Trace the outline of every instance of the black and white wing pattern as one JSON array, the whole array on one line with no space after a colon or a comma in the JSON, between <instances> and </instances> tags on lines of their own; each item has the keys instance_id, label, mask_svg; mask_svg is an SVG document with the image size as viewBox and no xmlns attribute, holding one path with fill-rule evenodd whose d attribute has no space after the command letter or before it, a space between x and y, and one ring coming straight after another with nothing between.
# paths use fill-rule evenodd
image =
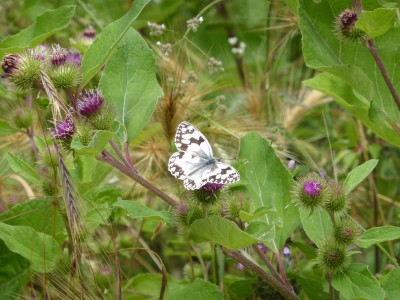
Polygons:
<instances>
[{"instance_id":1,"label":"black and white wing pattern","mask_svg":"<svg viewBox=\"0 0 400 300\"><path fill-rule=\"evenodd\" d=\"M168 169L173 176L184 181L184 187L189 190L193 190L198 189L208 182L212 183L227 184L234 183L240 179L240 175L234 168L227 164L221 162L217 159L213 157L212 147L204 135L194 126L187 122L181 122L176 131L175 141L178 151L169 158Z\"/></svg>"}]
</instances>

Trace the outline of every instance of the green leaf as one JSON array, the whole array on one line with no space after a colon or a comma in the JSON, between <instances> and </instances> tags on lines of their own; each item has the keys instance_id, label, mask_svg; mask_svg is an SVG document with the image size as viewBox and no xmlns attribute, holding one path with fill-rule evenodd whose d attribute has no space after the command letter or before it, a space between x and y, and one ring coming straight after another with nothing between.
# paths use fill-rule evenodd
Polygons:
<instances>
[{"instance_id":1,"label":"green leaf","mask_svg":"<svg viewBox=\"0 0 400 300\"><path fill-rule=\"evenodd\" d=\"M224 299L223 295L219 289L216 285L202 279L198 278L192 282L188 284L183 288L179 289L172 289L167 295L166 300L180 299L191 300L210 300L208 299L217 300L222 300Z\"/></svg>"},{"instance_id":2,"label":"green leaf","mask_svg":"<svg viewBox=\"0 0 400 300\"><path fill-rule=\"evenodd\" d=\"M0 299L5 300L15 300L22 286L27 283L30 277L29 266L29 262L25 259L19 255L8 250L4 243L5 242L0 241L0 267L1 265L0 274Z\"/></svg>"},{"instance_id":3,"label":"green leaf","mask_svg":"<svg viewBox=\"0 0 400 300\"><path fill-rule=\"evenodd\" d=\"M32 269L35 271L44 273L53 271L56 266L57 260L60 256L62 252L57 242L50 236L36 231L30 227L24 226L12 226L0 222L0 238L11 252L17 253L28 260L31 264Z\"/></svg>"},{"instance_id":4,"label":"green leaf","mask_svg":"<svg viewBox=\"0 0 400 300\"><path fill-rule=\"evenodd\" d=\"M132 200L120 200L111 205L114 207L118 207L123 209L127 212L128 216L134 219L142 218L151 219L168 223L169 224L174 224L173 218L169 212L163 211L157 211L143 205Z\"/></svg>"},{"instance_id":5,"label":"green leaf","mask_svg":"<svg viewBox=\"0 0 400 300\"><path fill-rule=\"evenodd\" d=\"M321 242L328 236L332 235L333 229L332 222L329 215L326 211L321 209L316 211L314 211L311 215L309 210L303 208L299 208L300 216L303 228L309 238L317 245Z\"/></svg>"},{"instance_id":6,"label":"green leaf","mask_svg":"<svg viewBox=\"0 0 400 300\"><path fill-rule=\"evenodd\" d=\"M120 122L126 127L128 143L135 138L147 123L153 112L158 99L163 93L157 81L155 65L152 51L148 46L139 33L131 28L111 57L103 73L99 84L105 98L108 102L113 104L120 118Z\"/></svg>"},{"instance_id":7,"label":"green leaf","mask_svg":"<svg viewBox=\"0 0 400 300\"><path fill-rule=\"evenodd\" d=\"M287 238L297 226L299 222L299 216L298 209L290 203L291 199L290 190L293 180L290 174L276 155L274 150L269 143L269 142L256 133L250 133L241 139L240 144L239 158L247 161L243 169L239 169L243 181L248 182L247 189L252 197L256 211L261 207L270 207L276 210L259 218L267 224L272 224L278 220L283 220L283 226L275 233L275 242L278 248L282 248ZM269 247L275 248L272 244L268 244Z\"/></svg>"},{"instance_id":8,"label":"green leaf","mask_svg":"<svg viewBox=\"0 0 400 300\"><path fill-rule=\"evenodd\" d=\"M2 119L0 119L0 136L5 135L11 135L17 132L17 130L10 125L10 122Z\"/></svg>"},{"instance_id":9,"label":"green leaf","mask_svg":"<svg viewBox=\"0 0 400 300\"><path fill-rule=\"evenodd\" d=\"M345 272L336 274L332 280L332 284L335 289L340 292L341 296L345 299L354 300L358 299L377 300L383 300L385 296L385 293L378 281L371 273L368 269L368 265L356 264L351 264Z\"/></svg>"},{"instance_id":10,"label":"green leaf","mask_svg":"<svg viewBox=\"0 0 400 300\"><path fill-rule=\"evenodd\" d=\"M299 0L299 9L300 28L302 33L303 53L307 66L322 71L329 72L321 74L307 82L307 85L333 96L336 101L347 109L358 118L375 133L389 142L396 145L400 146L400 137L397 132L386 120L394 124L400 123L400 113L382 76L370 52L360 43L352 43L344 42L334 32L333 24L336 17L350 5L346 1L328 0L316 2L317 1ZM395 27L390 29L383 35L377 37L375 41L384 64L394 83L400 82L400 75L396 68L397 63L400 59L400 52L396 50L398 46L395 41L400 40L400 27ZM364 10L373 10L379 7L378 1L371 1L362 4ZM384 117L385 122L377 122L372 118L377 113ZM370 103L374 103L373 113L370 114Z\"/></svg>"},{"instance_id":11,"label":"green leaf","mask_svg":"<svg viewBox=\"0 0 400 300\"><path fill-rule=\"evenodd\" d=\"M270 244L271 242L275 237L275 224L270 224L268 225L264 223L266 222L257 221L253 221L247 226L245 231L259 241L265 244Z\"/></svg>"},{"instance_id":12,"label":"green leaf","mask_svg":"<svg viewBox=\"0 0 400 300\"><path fill-rule=\"evenodd\" d=\"M390 300L395 300L400 299L400 268L396 268L391 271L382 278L381 283L382 286L385 291L386 294L385 299Z\"/></svg>"},{"instance_id":13,"label":"green leaf","mask_svg":"<svg viewBox=\"0 0 400 300\"><path fill-rule=\"evenodd\" d=\"M100 69L123 38L131 26L134 21L142 10L150 0L135 0L129 10L124 16L105 27L101 33L96 38L91 46L86 51L82 60L82 67L83 77L81 86L85 86L90 80ZM118 67L124 66L122 64Z\"/></svg>"},{"instance_id":14,"label":"green leaf","mask_svg":"<svg viewBox=\"0 0 400 300\"><path fill-rule=\"evenodd\" d=\"M108 224L109 222L108 221L112 211L108 203L101 203L103 204L98 204L94 207L89 208L87 213L86 213L84 218L86 231L87 230L89 233L93 233L99 226L100 225Z\"/></svg>"},{"instance_id":15,"label":"green leaf","mask_svg":"<svg viewBox=\"0 0 400 300\"><path fill-rule=\"evenodd\" d=\"M50 102L48 98L42 98L38 97L40 98L35 98L34 100L37 104L41 110L46 110L49 105Z\"/></svg>"},{"instance_id":16,"label":"green leaf","mask_svg":"<svg viewBox=\"0 0 400 300\"><path fill-rule=\"evenodd\" d=\"M390 29L394 27L397 17L398 10L396 9L383 8L379 8L372 11L362 11L360 15L358 20L355 25L358 28L362 30L367 34L369 38L374 38L381 35L385 33Z\"/></svg>"},{"instance_id":17,"label":"green leaf","mask_svg":"<svg viewBox=\"0 0 400 300\"><path fill-rule=\"evenodd\" d=\"M65 231L63 220L56 206L59 204L57 199L36 199L34 200L28 200L17 204L7 211L0 215L0 221L12 226L28 226L39 232L41 232L50 235L54 233L60 233Z\"/></svg>"},{"instance_id":18,"label":"green leaf","mask_svg":"<svg viewBox=\"0 0 400 300\"><path fill-rule=\"evenodd\" d=\"M35 170L27 163L23 160L19 158L15 155L11 153L8 153L8 157L7 158L10 166L13 171L30 182L36 184L40 184L41 182L40 177L36 170Z\"/></svg>"},{"instance_id":19,"label":"green leaf","mask_svg":"<svg viewBox=\"0 0 400 300\"><path fill-rule=\"evenodd\" d=\"M381 227L374 227L369 229L363 233L359 242L358 243L359 246L363 248L367 248L371 246L372 245L381 243L387 241L398 239L400 238L400 227L392 226L383 226Z\"/></svg>"},{"instance_id":20,"label":"green leaf","mask_svg":"<svg viewBox=\"0 0 400 300\"><path fill-rule=\"evenodd\" d=\"M255 220L265 215L269 212L273 212L276 210L269 207L266 207L262 206L258 208L252 213L249 213L244 211L240 211L239 214L240 219L247 222Z\"/></svg>"},{"instance_id":21,"label":"green leaf","mask_svg":"<svg viewBox=\"0 0 400 300\"><path fill-rule=\"evenodd\" d=\"M0 42L0 58L6 53L14 53L29 47L34 47L58 31L67 27L75 13L75 6L71 5L69 6L64 6L57 9L48 11L38 17L35 22L15 35L7 37Z\"/></svg>"},{"instance_id":22,"label":"green leaf","mask_svg":"<svg viewBox=\"0 0 400 300\"><path fill-rule=\"evenodd\" d=\"M190 227L190 231L189 236L196 242L211 241L230 249L236 249L246 247L252 245L258 241L250 235L241 230L234 222L215 216L205 218L194 221Z\"/></svg>"},{"instance_id":23,"label":"green leaf","mask_svg":"<svg viewBox=\"0 0 400 300\"><path fill-rule=\"evenodd\" d=\"M371 173L378 163L380 161L377 159L372 159L368 161L357 167L350 172L347 177L344 183L345 187L348 192L350 192L359 184Z\"/></svg>"},{"instance_id":24,"label":"green leaf","mask_svg":"<svg viewBox=\"0 0 400 300\"><path fill-rule=\"evenodd\" d=\"M93 136L89 144L86 146L81 143L78 137L74 137L72 140L71 144L71 148L75 150L77 154L84 155L94 155L96 156L100 154L104 149L114 134L114 132L103 130L97 130Z\"/></svg>"}]
</instances>

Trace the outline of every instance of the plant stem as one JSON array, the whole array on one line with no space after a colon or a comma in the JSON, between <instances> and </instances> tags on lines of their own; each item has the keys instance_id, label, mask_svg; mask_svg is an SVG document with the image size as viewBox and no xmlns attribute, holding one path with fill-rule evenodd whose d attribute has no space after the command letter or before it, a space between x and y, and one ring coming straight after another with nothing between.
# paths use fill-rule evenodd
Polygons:
<instances>
[{"instance_id":1,"label":"plant stem","mask_svg":"<svg viewBox=\"0 0 400 300\"><path fill-rule=\"evenodd\" d=\"M266 256L260 249L257 245L258 244L254 244L252 247L259 256L264 263L271 272L273 276L283 284L285 284L281 277L275 268Z\"/></svg>"},{"instance_id":2,"label":"plant stem","mask_svg":"<svg viewBox=\"0 0 400 300\"><path fill-rule=\"evenodd\" d=\"M286 299L297 300L299 299L296 294L275 278L270 274L266 272L257 265L252 262L236 251L223 248L223 252L229 256L233 258L244 266L248 269L254 272L273 287Z\"/></svg>"},{"instance_id":3,"label":"plant stem","mask_svg":"<svg viewBox=\"0 0 400 300\"><path fill-rule=\"evenodd\" d=\"M103 161L111 165L147 189L153 193L173 207L178 208L179 202L174 199L160 190L151 183L145 179L133 169L131 167L127 166L120 162L111 155L107 150L103 150L102 154L96 159Z\"/></svg>"},{"instance_id":4,"label":"plant stem","mask_svg":"<svg viewBox=\"0 0 400 300\"><path fill-rule=\"evenodd\" d=\"M279 250L276 250L275 255L277 259L278 264L281 277L284 283L287 287L293 291L293 289L288 280L286 276L285 270L284 267Z\"/></svg>"},{"instance_id":5,"label":"plant stem","mask_svg":"<svg viewBox=\"0 0 400 300\"><path fill-rule=\"evenodd\" d=\"M332 274L330 273L328 273L327 276L329 284L329 298L330 300L334 300L335 298L335 293L334 289L332 285Z\"/></svg>"},{"instance_id":6,"label":"plant stem","mask_svg":"<svg viewBox=\"0 0 400 300\"><path fill-rule=\"evenodd\" d=\"M371 53L383 77L396 104L399 111L400 111L400 99L389 76L381 58L374 41L371 38L364 43L367 48Z\"/></svg>"}]
</instances>

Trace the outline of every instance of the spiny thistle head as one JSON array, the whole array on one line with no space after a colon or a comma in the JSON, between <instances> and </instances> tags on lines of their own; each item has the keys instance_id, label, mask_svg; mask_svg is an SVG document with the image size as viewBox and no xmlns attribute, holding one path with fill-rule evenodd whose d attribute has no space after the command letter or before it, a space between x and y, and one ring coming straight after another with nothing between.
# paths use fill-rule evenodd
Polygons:
<instances>
[{"instance_id":1,"label":"spiny thistle head","mask_svg":"<svg viewBox=\"0 0 400 300\"><path fill-rule=\"evenodd\" d=\"M340 223L336 224L334 227L334 238L337 243L343 245L347 246L355 243L358 239L360 235L360 230L358 226L349 218L343 218Z\"/></svg>"},{"instance_id":2,"label":"spiny thistle head","mask_svg":"<svg viewBox=\"0 0 400 300\"><path fill-rule=\"evenodd\" d=\"M59 193L57 185L52 181L47 179L44 179L41 184L41 188L44 195L49 196L55 196Z\"/></svg>"},{"instance_id":3,"label":"spiny thistle head","mask_svg":"<svg viewBox=\"0 0 400 300\"><path fill-rule=\"evenodd\" d=\"M30 89L33 85L35 81L39 79L41 64L42 62L38 60L34 57L34 51L30 49L22 54L9 54L4 57L1 66L4 72L2 75L3 78L9 78L19 90L24 91Z\"/></svg>"},{"instance_id":4,"label":"spiny thistle head","mask_svg":"<svg viewBox=\"0 0 400 300\"><path fill-rule=\"evenodd\" d=\"M82 121L77 122L76 127L76 135L81 143L85 146L87 146L90 142L93 136L94 131L93 128L92 124L85 120L80 120Z\"/></svg>"},{"instance_id":5,"label":"spiny thistle head","mask_svg":"<svg viewBox=\"0 0 400 300\"><path fill-rule=\"evenodd\" d=\"M205 214L203 208L199 206L194 206L190 207L187 213L187 219L186 217L187 225L189 225L190 226L193 222L197 220L205 217Z\"/></svg>"},{"instance_id":6,"label":"spiny thistle head","mask_svg":"<svg viewBox=\"0 0 400 300\"><path fill-rule=\"evenodd\" d=\"M43 149L43 150L41 153L41 161L43 164L45 166L49 168L53 168L58 166L58 157L56 149L54 146L51 146L51 147Z\"/></svg>"},{"instance_id":7,"label":"spiny thistle head","mask_svg":"<svg viewBox=\"0 0 400 300\"><path fill-rule=\"evenodd\" d=\"M71 63L67 62L57 67L52 69L49 73L50 76L53 82L55 87L59 90L69 89L74 87L78 85L80 83L81 79L81 71L79 67Z\"/></svg>"},{"instance_id":8,"label":"spiny thistle head","mask_svg":"<svg viewBox=\"0 0 400 300\"><path fill-rule=\"evenodd\" d=\"M226 206L227 210L227 217L234 220L238 220L240 217L239 218L240 211L243 211L249 213L251 209L251 203L250 198L246 193L240 192L235 192L237 193L232 193L227 200Z\"/></svg>"},{"instance_id":9,"label":"spiny thistle head","mask_svg":"<svg viewBox=\"0 0 400 300\"><path fill-rule=\"evenodd\" d=\"M92 41L94 40L96 36L96 32L94 28L92 27L94 26L89 25L84 31L82 35L85 38Z\"/></svg>"},{"instance_id":10,"label":"spiny thistle head","mask_svg":"<svg viewBox=\"0 0 400 300\"><path fill-rule=\"evenodd\" d=\"M86 91L81 94L81 100L77 102L79 103L77 105L79 113L83 116L88 117L100 111L104 103L104 98L100 91L98 90L89 90L91 91Z\"/></svg>"},{"instance_id":11,"label":"spiny thistle head","mask_svg":"<svg viewBox=\"0 0 400 300\"><path fill-rule=\"evenodd\" d=\"M40 44L33 49L33 55L35 58L36 59L40 61L46 61L51 54L51 50L49 46L45 44Z\"/></svg>"},{"instance_id":12,"label":"spiny thistle head","mask_svg":"<svg viewBox=\"0 0 400 300\"><path fill-rule=\"evenodd\" d=\"M345 9L335 20L335 30L339 36L346 40L351 42L359 40L362 40L366 38L366 34L360 29L354 26L358 20L358 15L354 10L350 9Z\"/></svg>"},{"instance_id":13,"label":"spiny thistle head","mask_svg":"<svg viewBox=\"0 0 400 300\"><path fill-rule=\"evenodd\" d=\"M82 66L81 65L82 60L82 56L79 52L75 51L69 51L66 58L67 62L69 62L74 65L78 67Z\"/></svg>"},{"instance_id":14,"label":"spiny thistle head","mask_svg":"<svg viewBox=\"0 0 400 300\"><path fill-rule=\"evenodd\" d=\"M312 212L316 209L322 206L327 200L329 196L329 192L326 181L315 174L312 174L307 176L303 177L296 181L292 188L292 200L294 204L300 207L304 207L308 209Z\"/></svg>"},{"instance_id":15,"label":"spiny thistle head","mask_svg":"<svg viewBox=\"0 0 400 300\"><path fill-rule=\"evenodd\" d=\"M109 130L111 127L115 119L115 113L114 109L110 106L109 105L105 105L101 111L101 112L97 113L92 116L90 120L94 127L98 130Z\"/></svg>"},{"instance_id":16,"label":"spiny thistle head","mask_svg":"<svg viewBox=\"0 0 400 300\"><path fill-rule=\"evenodd\" d=\"M72 138L75 132L75 125L71 118L67 117L66 119L58 121L55 125L51 132L52 132L52 134L53 138L60 140L66 140Z\"/></svg>"},{"instance_id":17,"label":"spiny thistle head","mask_svg":"<svg viewBox=\"0 0 400 300\"><path fill-rule=\"evenodd\" d=\"M58 45L54 45L52 48L51 61L52 65L56 67L58 67L62 65L66 62L67 58L67 53L66 49L63 48Z\"/></svg>"},{"instance_id":18,"label":"spiny thistle head","mask_svg":"<svg viewBox=\"0 0 400 300\"><path fill-rule=\"evenodd\" d=\"M218 199L218 197L222 190L224 186L223 184L213 183L207 183L204 185L199 189L193 191L194 199L203 204L214 204Z\"/></svg>"},{"instance_id":19,"label":"spiny thistle head","mask_svg":"<svg viewBox=\"0 0 400 300\"><path fill-rule=\"evenodd\" d=\"M321 244L317 252L317 259L319 266L326 271L334 273L342 271L346 269L350 262L350 254L344 246L336 243L332 241L326 241L322 244Z\"/></svg>"},{"instance_id":20,"label":"spiny thistle head","mask_svg":"<svg viewBox=\"0 0 400 300\"><path fill-rule=\"evenodd\" d=\"M326 202L324 204L325 209L330 213L339 214L337 215L342 215L346 213L350 205L350 198L349 194L341 183L336 183L334 184L329 186L330 192L330 196Z\"/></svg>"},{"instance_id":21,"label":"spiny thistle head","mask_svg":"<svg viewBox=\"0 0 400 300\"><path fill-rule=\"evenodd\" d=\"M177 216L179 221L183 224L187 225L188 223L187 217L189 212L189 208L186 204L182 203L178 206L178 207L176 211Z\"/></svg>"}]
</instances>

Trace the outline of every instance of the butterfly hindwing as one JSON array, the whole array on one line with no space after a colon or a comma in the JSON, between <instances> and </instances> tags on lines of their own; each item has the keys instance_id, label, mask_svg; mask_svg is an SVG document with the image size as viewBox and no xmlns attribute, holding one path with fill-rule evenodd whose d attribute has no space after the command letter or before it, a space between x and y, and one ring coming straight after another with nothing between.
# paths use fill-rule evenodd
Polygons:
<instances>
[{"instance_id":1,"label":"butterfly hindwing","mask_svg":"<svg viewBox=\"0 0 400 300\"><path fill-rule=\"evenodd\" d=\"M227 164L219 162L217 162L214 166L214 167L210 172L207 179L207 182L213 183L224 184L230 184L240 180L240 175L236 169Z\"/></svg>"}]
</instances>

